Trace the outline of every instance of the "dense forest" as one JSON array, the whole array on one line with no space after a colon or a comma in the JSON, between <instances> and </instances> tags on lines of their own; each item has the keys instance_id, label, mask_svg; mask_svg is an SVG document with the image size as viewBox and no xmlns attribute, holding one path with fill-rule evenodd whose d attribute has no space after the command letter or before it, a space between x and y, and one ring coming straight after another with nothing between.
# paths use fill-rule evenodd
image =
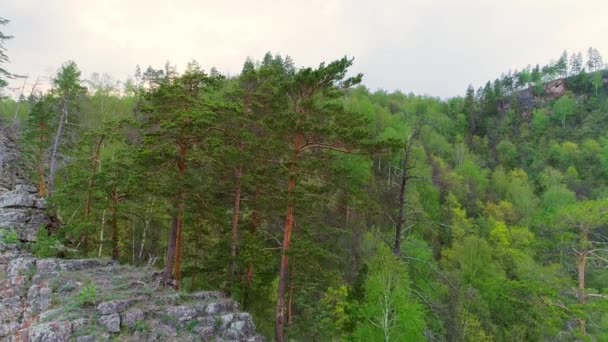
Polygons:
<instances>
[{"instance_id":1,"label":"dense forest","mask_svg":"<svg viewBox=\"0 0 608 342\"><path fill-rule=\"evenodd\" d=\"M469 87L463 97L442 99L399 92L371 91L361 84L363 77L348 72L353 60L346 57L314 67L298 67L290 57L268 53L259 60L246 58L240 74L228 77L214 69L206 71L194 60L180 72L176 66L137 68L132 78L122 83L104 74L83 75L73 60L60 66L47 91L25 78L19 98L3 97L0 101L0 121L15 128L27 158L24 164L48 205L54 224L41 231L33 248L41 256L113 258L119 262L161 268L167 285L186 291L221 288L252 313L260 332L279 341L603 341L608 340L608 73L598 51L590 47L586 54L565 52L557 61L509 72L477 89ZM0 86L6 96L7 79L19 77L6 70L9 52L0 44ZM12 37L0 33L0 43Z\"/></svg>"}]
</instances>

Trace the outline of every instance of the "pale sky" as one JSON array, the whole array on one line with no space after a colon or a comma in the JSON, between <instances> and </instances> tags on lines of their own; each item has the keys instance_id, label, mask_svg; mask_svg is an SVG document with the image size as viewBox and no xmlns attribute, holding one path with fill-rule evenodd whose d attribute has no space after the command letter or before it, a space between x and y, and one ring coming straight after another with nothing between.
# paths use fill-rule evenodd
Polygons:
<instances>
[{"instance_id":1,"label":"pale sky","mask_svg":"<svg viewBox=\"0 0 608 342\"><path fill-rule=\"evenodd\" d=\"M265 0L243 1L172 0L0 0L0 16L12 21L1 31L16 37L6 44L11 62L7 67L10 71L32 77L52 75L65 60L75 60L86 77L93 72L106 73L123 80L134 72L136 65L162 67L167 60L181 68L192 58L208 69L214 65L224 74L237 74L247 56L260 60L266 51L290 55L298 66L312 66L347 55L356 58L352 71L364 73L364 84L374 90L379 88L445 97L462 95L469 83L479 86L509 70L557 59L563 50L585 52L589 46L596 47L608 61L608 0L418 0L306 0L297 1Z\"/></svg>"}]
</instances>

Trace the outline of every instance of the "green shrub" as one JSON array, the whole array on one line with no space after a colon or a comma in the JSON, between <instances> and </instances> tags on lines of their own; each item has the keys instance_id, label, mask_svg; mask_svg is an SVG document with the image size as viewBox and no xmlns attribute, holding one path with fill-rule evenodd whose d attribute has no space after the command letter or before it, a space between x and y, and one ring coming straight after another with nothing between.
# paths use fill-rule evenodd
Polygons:
<instances>
[{"instance_id":1,"label":"green shrub","mask_svg":"<svg viewBox=\"0 0 608 342\"><path fill-rule=\"evenodd\" d=\"M6 229L0 229L0 241L1 241L7 244L15 244L19 242L18 236L17 235L14 231Z\"/></svg>"},{"instance_id":2,"label":"green shrub","mask_svg":"<svg viewBox=\"0 0 608 342\"><path fill-rule=\"evenodd\" d=\"M57 239L53 237L48 235L47 230L43 228L38 231L36 238L36 242L32 246L32 250L36 256L43 258L53 257L57 257L59 255L60 251L65 250L63 246Z\"/></svg>"},{"instance_id":3,"label":"green shrub","mask_svg":"<svg viewBox=\"0 0 608 342\"><path fill-rule=\"evenodd\" d=\"M82 288L78 295L78 303L81 307L82 306L94 305L96 301L96 285L92 282Z\"/></svg>"}]
</instances>

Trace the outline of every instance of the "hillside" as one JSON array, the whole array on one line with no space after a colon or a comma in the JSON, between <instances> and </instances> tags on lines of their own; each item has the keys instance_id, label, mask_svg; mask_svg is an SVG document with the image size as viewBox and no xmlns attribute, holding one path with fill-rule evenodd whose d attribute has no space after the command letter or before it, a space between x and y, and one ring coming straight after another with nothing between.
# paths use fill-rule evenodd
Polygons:
<instances>
[{"instance_id":1,"label":"hillside","mask_svg":"<svg viewBox=\"0 0 608 342\"><path fill-rule=\"evenodd\" d=\"M597 50L590 47L586 64L582 54L564 54L555 62L508 72L476 89L471 86L463 96L445 100L400 92L372 91L361 85L364 76L349 73L354 61L346 57L312 67L298 67L289 57L267 54L259 61L246 59L240 74L229 77L214 69L207 72L194 60L180 71L169 63L163 68L137 68L133 77L119 87L112 79L83 76L75 62L63 63L53 80L52 90L15 101L3 99L0 118L19 135L19 139L4 139L3 168L17 187L4 185L0 225L17 233L4 233L4 240L36 240L29 252L3 247L13 261L6 261L8 292L21 290L20 300L29 303L28 288L36 298L60 293L61 286L42 282L49 267L66 283L80 283L60 297L66 301L48 305L74 334L151 339L198 337L210 331L227 340L255 339L252 320L258 333L279 341L600 341L608 339L608 165L608 74ZM54 319L50 313L30 328L7 323L4 329L25 330L33 338ZM142 310L146 323L114 333L117 321L127 323ZM78 330L75 315L96 323ZM19 146L23 157L17 164L9 146ZM87 305L90 288L95 283L95 305ZM223 309L213 316L207 310L217 304ZM236 300L250 315L238 312L232 299ZM18 278L17 263L26 275ZM49 326L62 332L63 323ZM23 184L31 178L36 187Z\"/></svg>"}]
</instances>

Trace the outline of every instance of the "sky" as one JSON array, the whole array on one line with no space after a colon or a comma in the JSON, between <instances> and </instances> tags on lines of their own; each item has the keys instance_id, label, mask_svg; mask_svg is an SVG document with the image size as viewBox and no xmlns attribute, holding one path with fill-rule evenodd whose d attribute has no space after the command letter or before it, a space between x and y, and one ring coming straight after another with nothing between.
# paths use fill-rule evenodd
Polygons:
<instances>
[{"instance_id":1,"label":"sky","mask_svg":"<svg viewBox=\"0 0 608 342\"><path fill-rule=\"evenodd\" d=\"M304 1L268 0L242 1L168 0L0 0L0 16L12 20L2 31L15 37L6 43L11 62L7 67L11 72L47 81L66 60L75 60L85 77L94 72L107 73L122 81L133 74L136 65L162 67L166 61L183 68L192 58L208 69L214 66L223 74L237 75L246 57L260 60L267 51L291 56L297 66L315 66L347 55L355 59L352 71L364 73L364 84L371 89L398 90L446 98L462 95L469 83L477 87L511 69L520 69L529 64L545 64L559 56L563 50L585 52L589 46L596 47L608 60L608 1L604 0L372 0L308 0Z\"/></svg>"}]
</instances>

